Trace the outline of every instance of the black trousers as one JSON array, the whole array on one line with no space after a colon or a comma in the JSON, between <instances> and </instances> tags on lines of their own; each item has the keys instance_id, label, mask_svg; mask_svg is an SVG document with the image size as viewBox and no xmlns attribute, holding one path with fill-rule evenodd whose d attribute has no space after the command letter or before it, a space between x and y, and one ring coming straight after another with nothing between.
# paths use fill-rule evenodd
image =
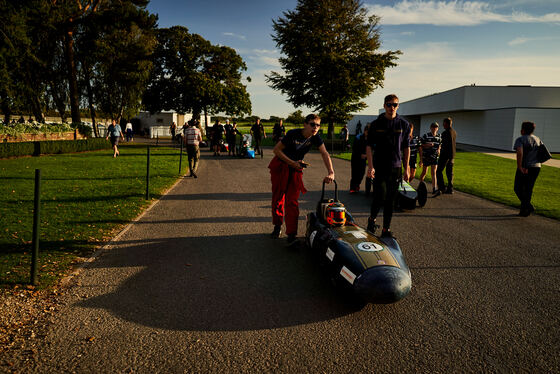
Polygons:
<instances>
[{"instance_id":1,"label":"black trousers","mask_svg":"<svg viewBox=\"0 0 560 374\"><path fill-rule=\"evenodd\" d=\"M398 183L401 177L402 172L402 168L391 168L390 170L384 171L376 169L375 173L375 177L373 181L373 200L372 202L370 216L375 219L380 211L381 207L383 207L383 228L388 229L390 228L392 218L394 203L398 188Z\"/></svg>"},{"instance_id":2,"label":"black trousers","mask_svg":"<svg viewBox=\"0 0 560 374\"><path fill-rule=\"evenodd\" d=\"M255 147L254 145L255 153L256 155L257 153L258 152L262 157L262 148L261 146L262 138L254 137Z\"/></svg>"},{"instance_id":3,"label":"black trousers","mask_svg":"<svg viewBox=\"0 0 560 374\"><path fill-rule=\"evenodd\" d=\"M355 191L359 190L360 185L365 174L366 160L359 158L351 158L351 171L350 190L355 190Z\"/></svg>"},{"instance_id":4,"label":"black trousers","mask_svg":"<svg viewBox=\"0 0 560 374\"><path fill-rule=\"evenodd\" d=\"M227 142L229 147L229 151L234 155L236 154L236 137L234 136L229 136L231 137L227 137Z\"/></svg>"},{"instance_id":5,"label":"black trousers","mask_svg":"<svg viewBox=\"0 0 560 374\"><path fill-rule=\"evenodd\" d=\"M540 172L540 167L532 167L528 169L528 174L523 174L518 168L515 175L514 186L514 190L521 203L521 210L533 208L531 201L533 190L536 180Z\"/></svg>"},{"instance_id":6,"label":"black trousers","mask_svg":"<svg viewBox=\"0 0 560 374\"><path fill-rule=\"evenodd\" d=\"M454 174L453 173L454 159L446 157L439 157L436 173L438 188L443 193L445 189L445 183L443 177L443 169L445 169L448 183L446 188L453 189L453 178Z\"/></svg>"}]
</instances>

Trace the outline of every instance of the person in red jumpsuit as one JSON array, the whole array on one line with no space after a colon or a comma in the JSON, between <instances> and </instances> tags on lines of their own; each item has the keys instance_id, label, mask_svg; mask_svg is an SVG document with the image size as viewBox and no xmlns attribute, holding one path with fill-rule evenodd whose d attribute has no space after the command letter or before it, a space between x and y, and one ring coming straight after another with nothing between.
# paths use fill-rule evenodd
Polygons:
<instances>
[{"instance_id":1,"label":"person in red jumpsuit","mask_svg":"<svg viewBox=\"0 0 560 374\"><path fill-rule=\"evenodd\" d=\"M314 146L319 150L328 173L324 180L325 184L334 181L334 171L331 159L321 138L318 134L321 118L315 114L310 114L305 119L303 129L295 129L288 131L282 140L277 143L273 150L274 156L269 165L272 185L272 214L274 229L270 237L275 238L280 236L282 223L285 221L288 246L297 246L297 230L299 214L299 195L306 192L302 179L303 169L307 165L303 160L306 153Z\"/></svg>"}]
</instances>

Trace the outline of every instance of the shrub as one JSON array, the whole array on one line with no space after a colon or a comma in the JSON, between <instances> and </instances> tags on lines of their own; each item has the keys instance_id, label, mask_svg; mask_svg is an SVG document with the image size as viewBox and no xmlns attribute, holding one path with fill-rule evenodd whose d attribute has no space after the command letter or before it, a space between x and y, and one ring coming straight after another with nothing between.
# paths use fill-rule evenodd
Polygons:
<instances>
[{"instance_id":1,"label":"shrub","mask_svg":"<svg viewBox=\"0 0 560 374\"><path fill-rule=\"evenodd\" d=\"M17 136L21 134L35 134L35 135L43 133L54 133L69 132L74 130L70 125L66 124L54 123L40 123L35 121L33 122L18 123L14 123L6 124L0 121L0 134L4 134L13 136Z\"/></svg>"},{"instance_id":2,"label":"shrub","mask_svg":"<svg viewBox=\"0 0 560 374\"><path fill-rule=\"evenodd\" d=\"M79 133L83 136L88 138L91 137L92 133L93 130L91 126L89 126L84 123L72 123L71 127L74 129L77 129Z\"/></svg>"},{"instance_id":3,"label":"shrub","mask_svg":"<svg viewBox=\"0 0 560 374\"><path fill-rule=\"evenodd\" d=\"M0 144L0 158L27 156L29 155L38 156L42 154L55 154L79 152L111 148L111 144L103 138L91 138L91 139L59 141L37 141L33 142L3 143Z\"/></svg>"}]
</instances>

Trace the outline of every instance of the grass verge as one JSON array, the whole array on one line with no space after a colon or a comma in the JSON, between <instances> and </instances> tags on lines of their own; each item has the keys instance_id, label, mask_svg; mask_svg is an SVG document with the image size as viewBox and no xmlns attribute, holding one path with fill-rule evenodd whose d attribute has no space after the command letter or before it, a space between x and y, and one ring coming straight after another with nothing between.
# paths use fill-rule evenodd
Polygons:
<instances>
[{"instance_id":1,"label":"grass verge","mask_svg":"<svg viewBox=\"0 0 560 374\"><path fill-rule=\"evenodd\" d=\"M454 168L454 186L457 190L514 207L519 207L519 201L513 190L513 186L516 167L516 161L486 154L473 152L465 152L457 151ZM560 185L558 181L560 177L560 168L551 167L546 165L542 167L534 189L532 202L538 214L560 220ZM351 153L344 153L333 156L350 160ZM416 177L420 176L421 168L416 171ZM430 182L429 171L426 180Z\"/></svg>"},{"instance_id":2,"label":"grass verge","mask_svg":"<svg viewBox=\"0 0 560 374\"><path fill-rule=\"evenodd\" d=\"M30 273L35 169L41 169L42 176L41 193L41 213L39 275L40 287L47 287L55 282L69 270L69 265L80 257L87 256L98 246L107 241L126 224L138 215L151 201L145 200L146 178L146 146L120 146L120 157L112 159L112 150L106 150L82 153L0 160L0 278L0 286L29 283ZM152 147L150 159L150 198L156 199L175 182L179 174L179 149ZM184 153L181 172L186 171L187 159Z\"/></svg>"}]
</instances>

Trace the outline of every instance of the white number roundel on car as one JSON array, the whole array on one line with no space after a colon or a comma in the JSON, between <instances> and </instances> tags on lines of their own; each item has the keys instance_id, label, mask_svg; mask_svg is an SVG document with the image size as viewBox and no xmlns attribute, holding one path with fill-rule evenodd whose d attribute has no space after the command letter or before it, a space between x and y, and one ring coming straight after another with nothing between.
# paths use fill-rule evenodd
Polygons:
<instances>
[{"instance_id":1,"label":"white number roundel on car","mask_svg":"<svg viewBox=\"0 0 560 374\"><path fill-rule=\"evenodd\" d=\"M384 247L376 243L370 242L362 242L357 245L357 249L361 250L362 251L371 252L382 251Z\"/></svg>"}]
</instances>

